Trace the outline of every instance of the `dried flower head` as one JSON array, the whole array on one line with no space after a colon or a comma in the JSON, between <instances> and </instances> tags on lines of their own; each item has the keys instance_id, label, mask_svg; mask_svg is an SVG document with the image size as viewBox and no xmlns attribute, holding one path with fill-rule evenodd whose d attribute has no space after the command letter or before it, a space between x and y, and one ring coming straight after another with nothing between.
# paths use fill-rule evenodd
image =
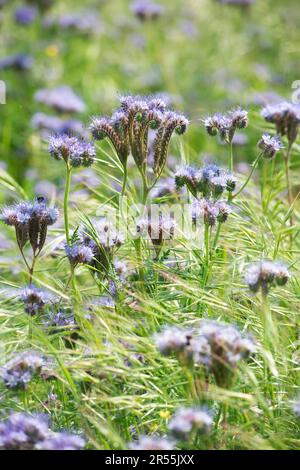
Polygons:
<instances>
[{"instance_id":1,"label":"dried flower head","mask_svg":"<svg viewBox=\"0 0 300 470\"><path fill-rule=\"evenodd\" d=\"M208 434L211 429L213 421L211 413L208 412L206 408L199 408L182 408L178 409L168 424L168 428L171 433L175 438L186 441L190 438L191 433L195 432L201 434Z\"/></svg>"},{"instance_id":2,"label":"dried flower head","mask_svg":"<svg viewBox=\"0 0 300 470\"><path fill-rule=\"evenodd\" d=\"M248 267L245 275L245 279L246 283L251 291L255 293L261 289L263 294L267 294L272 286L276 285L283 286L289 281L290 275L287 268L283 263L265 260L253 263Z\"/></svg>"},{"instance_id":3,"label":"dried flower head","mask_svg":"<svg viewBox=\"0 0 300 470\"><path fill-rule=\"evenodd\" d=\"M258 147L262 150L262 154L264 158L268 159L272 159L276 154L278 152L284 147L279 138L275 136L276 137L272 137L268 134L263 134L263 135L258 144Z\"/></svg>"}]
</instances>

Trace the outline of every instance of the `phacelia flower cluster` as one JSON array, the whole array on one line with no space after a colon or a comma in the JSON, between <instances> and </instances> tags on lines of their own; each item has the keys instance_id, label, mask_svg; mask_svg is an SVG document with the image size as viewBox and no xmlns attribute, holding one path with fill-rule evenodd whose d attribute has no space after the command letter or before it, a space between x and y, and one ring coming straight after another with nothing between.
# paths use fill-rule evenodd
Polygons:
<instances>
[{"instance_id":1,"label":"phacelia flower cluster","mask_svg":"<svg viewBox=\"0 0 300 470\"><path fill-rule=\"evenodd\" d=\"M215 199L219 198L223 193L224 191L233 192L236 186L236 177L229 172L213 164L199 169L187 166L179 168L175 174L175 183L177 188L179 189L186 186L195 198L200 193L203 197L207 198L211 197Z\"/></svg>"},{"instance_id":2,"label":"phacelia flower cluster","mask_svg":"<svg viewBox=\"0 0 300 470\"><path fill-rule=\"evenodd\" d=\"M207 199L193 201L191 211L192 221L195 226L199 226L204 225L211 227L216 225L216 223L221 223L221 224L226 222L231 212L231 208L225 201L221 200L215 201L211 201Z\"/></svg>"},{"instance_id":3,"label":"phacelia flower cluster","mask_svg":"<svg viewBox=\"0 0 300 470\"><path fill-rule=\"evenodd\" d=\"M89 227L85 226L81 228L70 245L66 246L66 253L71 263L74 267L79 264L87 264L97 272L107 272L113 260L113 257L116 252L124 242L124 238L122 234L117 231L111 222L105 219L103 219L98 222L94 223L94 225Z\"/></svg>"},{"instance_id":4,"label":"phacelia flower cluster","mask_svg":"<svg viewBox=\"0 0 300 470\"><path fill-rule=\"evenodd\" d=\"M57 88L51 89L42 89L37 91L35 95L35 100L40 103L44 104L54 109L59 112L64 113L77 113L84 112L85 108L85 104L74 92L70 87L66 86L62 86Z\"/></svg>"},{"instance_id":5,"label":"phacelia flower cluster","mask_svg":"<svg viewBox=\"0 0 300 470\"><path fill-rule=\"evenodd\" d=\"M240 108L238 108L223 114L215 114L206 118L204 121L204 125L208 134L214 136L219 135L222 141L229 143L232 143L234 135L237 129L245 129L248 125L248 112Z\"/></svg>"},{"instance_id":6,"label":"phacelia flower cluster","mask_svg":"<svg viewBox=\"0 0 300 470\"><path fill-rule=\"evenodd\" d=\"M283 144L277 136L273 137L272 137L268 134L263 134L263 135L258 144L258 147L262 150L262 154L264 158L268 159L272 159L280 150L284 148Z\"/></svg>"},{"instance_id":7,"label":"phacelia flower cluster","mask_svg":"<svg viewBox=\"0 0 300 470\"><path fill-rule=\"evenodd\" d=\"M20 297L24 304L25 312L32 316L38 315L39 314L44 313L46 306L52 305L55 301L54 296L50 293L42 289L38 288L33 285L30 285L22 290Z\"/></svg>"},{"instance_id":8,"label":"phacelia flower cluster","mask_svg":"<svg viewBox=\"0 0 300 470\"><path fill-rule=\"evenodd\" d=\"M72 167L77 167L81 166L88 167L92 165L94 161L96 156L96 152L94 144L92 141L90 142L78 137L68 135L67 133L62 135L58 135L51 137L49 144L48 150L51 156L57 160L63 160Z\"/></svg>"},{"instance_id":9,"label":"phacelia flower cluster","mask_svg":"<svg viewBox=\"0 0 300 470\"><path fill-rule=\"evenodd\" d=\"M164 8L161 4L155 3L149 0L137 0L131 3L131 9L135 16L141 21L154 20L158 19L164 12Z\"/></svg>"},{"instance_id":10,"label":"phacelia flower cluster","mask_svg":"<svg viewBox=\"0 0 300 470\"><path fill-rule=\"evenodd\" d=\"M49 429L49 420L45 415L41 414L32 415L23 413L12 413L6 421L0 422L0 450L80 450L84 448L85 442L83 438L77 435L63 432L54 432Z\"/></svg>"},{"instance_id":11,"label":"phacelia flower cluster","mask_svg":"<svg viewBox=\"0 0 300 470\"><path fill-rule=\"evenodd\" d=\"M140 450L156 450L158 451L173 450L174 446L172 442L168 439L160 437L141 436L138 441L134 442L129 446L131 450L139 451Z\"/></svg>"},{"instance_id":12,"label":"phacelia flower cluster","mask_svg":"<svg viewBox=\"0 0 300 470\"><path fill-rule=\"evenodd\" d=\"M251 337L242 335L240 331L233 326L214 321L203 320L198 329L192 330L188 330L171 327L156 335L155 342L157 347L163 355L174 355L183 364L194 366L201 364L208 372L212 373L218 385L223 387L229 386L234 376L234 372L239 362L243 359L247 358L256 351L256 346Z\"/></svg>"},{"instance_id":13,"label":"phacelia flower cluster","mask_svg":"<svg viewBox=\"0 0 300 470\"><path fill-rule=\"evenodd\" d=\"M97 140L108 138L113 145L123 166L126 166L130 151L137 166L141 173L145 174L149 155L149 147L148 143L150 129L155 134L153 146L153 172L156 179L159 177L165 165L168 153L169 144L173 133L182 134L186 131L188 123L187 119L183 116L167 109L165 102L159 98L151 98L135 96L125 96L120 98L121 107L109 118L104 117L100 118L96 117L92 120L90 127L93 137Z\"/></svg>"},{"instance_id":14,"label":"phacelia flower cluster","mask_svg":"<svg viewBox=\"0 0 300 470\"><path fill-rule=\"evenodd\" d=\"M263 108L261 113L264 118L268 122L275 124L277 134L284 136L286 135L291 146L296 139L299 131L300 119L300 106L289 102L280 102L279 104L269 105Z\"/></svg>"},{"instance_id":15,"label":"phacelia flower cluster","mask_svg":"<svg viewBox=\"0 0 300 470\"><path fill-rule=\"evenodd\" d=\"M47 204L45 198L39 196L33 203L29 202L23 202L3 208L1 212L0 218L5 224L15 227L17 241L21 250L29 240L34 254L38 254L42 249L46 240L48 226L53 224L57 221L59 213L56 207L50 208Z\"/></svg>"},{"instance_id":16,"label":"phacelia flower cluster","mask_svg":"<svg viewBox=\"0 0 300 470\"><path fill-rule=\"evenodd\" d=\"M197 407L199 408L181 408L176 411L174 415L171 419L168 425L168 428L170 432L175 438L180 440L187 441L190 437L192 433L202 434L207 435L211 430L213 422L212 414L205 408Z\"/></svg>"},{"instance_id":17,"label":"phacelia flower cluster","mask_svg":"<svg viewBox=\"0 0 300 470\"><path fill-rule=\"evenodd\" d=\"M29 351L17 355L14 357L1 368L0 373L0 378L4 383L7 388L14 389L25 389L34 376L37 376L41 373L43 364L44 362L42 357L36 352Z\"/></svg>"},{"instance_id":18,"label":"phacelia flower cluster","mask_svg":"<svg viewBox=\"0 0 300 470\"><path fill-rule=\"evenodd\" d=\"M258 262L252 263L248 268L245 275L245 281L249 288L252 292L257 293L260 289L263 294L267 294L272 286L284 286L288 281L290 277L289 272L287 268L282 262L263 260Z\"/></svg>"},{"instance_id":19,"label":"phacelia flower cluster","mask_svg":"<svg viewBox=\"0 0 300 470\"><path fill-rule=\"evenodd\" d=\"M165 243L170 240L174 238L175 228L176 226L175 221L170 215L166 216L160 212L156 218L156 214L151 217L139 220L136 227L137 234L143 236L148 235L157 253L158 254Z\"/></svg>"}]
</instances>

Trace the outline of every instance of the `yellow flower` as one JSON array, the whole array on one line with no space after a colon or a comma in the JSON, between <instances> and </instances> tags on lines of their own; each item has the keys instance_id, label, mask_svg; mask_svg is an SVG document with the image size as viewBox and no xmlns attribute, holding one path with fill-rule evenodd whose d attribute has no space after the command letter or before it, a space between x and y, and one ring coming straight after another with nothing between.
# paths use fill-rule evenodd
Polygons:
<instances>
[{"instance_id":1,"label":"yellow flower","mask_svg":"<svg viewBox=\"0 0 300 470\"><path fill-rule=\"evenodd\" d=\"M167 410L161 410L159 414L161 418L166 419L168 419L170 415L170 412Z\"/></svg>"},{"instance_id":2,"label":"yellow flower","mask_svg":"<svg viewBox=\"0 0 300 470\"><path fill-rule=\"evenodd\" d=\"M46 55L49 57L53 58L57 57L57 56L59 52L58 47L54 45L49 45L45 50Z\"/></svg>"}]
</instances>

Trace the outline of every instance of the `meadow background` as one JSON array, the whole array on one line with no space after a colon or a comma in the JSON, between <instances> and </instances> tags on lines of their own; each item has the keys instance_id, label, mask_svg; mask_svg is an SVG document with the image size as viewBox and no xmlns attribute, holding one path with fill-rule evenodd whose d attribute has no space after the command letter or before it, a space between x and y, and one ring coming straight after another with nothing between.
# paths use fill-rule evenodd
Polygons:
<instances>
[{"instance_id":1,"label":"meadow background","mask_svg":"<svg viewBox=\"0 0 300 470\"><path fill-rule=\"evenodd\" d=\"M136 275L137 263L132 242L127 240L116 256L127 263L130 274L120 289L117 301L112 300L104 281L96 284L85 265L76 270L76 279L81 298L75 309L80 331L71 348L66 339L71 333L62 329L50 335L41 318L35 317L28 335L28 318L18 292L29 282L22 259L17 249L12 228L0 225L0 338L2 367L15 352L36 350L49 359L50 377L33 379L25 390L13 391L0 384L0 406L3 419L11 412L43 412L50 417L53 429L84 434L89 449L123 449L140 436L166 436L171 415L182 406L205 404L213 411L214 423L209 437L176 444L178 448L241 449L300 449L300 423L291 406L299 392L300 347L299 330L299 207L296 199L293 208L294 226L288 224L289 209L283 161L280 153L273 161L262 160L247 188L234 203L233 210L221 233L207 285L203 284L203 245L187 239L173 240L165 259L154 260L152 250L145 246L140 262L145 268L145 288L141 290ZM118 96L126 93L144 95L163 94L173 108L185 114L190 122L186 134L172 140L167 164L162 178L173 178L176 165L191 163L199 167L210 161L226 168L228 147L207 134L202 121L207 115L240 105L249 112L249 127L239 133L234 145L234 170L239 186L244 182L258 153L257 143L264 131L275 131L260 115L261 106L284 99L291 100L293 82L299 79L300 8L298 0L258 0L246 9L212 0L159 1L165 13L153 21L141 21L135 17L127 0L69 1L53 1L51 9L39 14L30 25L17 24L14 11L22 2L10 1L0 9L0 79L6 83L6 105L0 105L0 205L43 194L60 208L60 219L51 229L34 274L34 283L60 297L66 309L74 309L73 293L65 288L70 266L62 248L65 239L62 210L65 181L63 164L52 159L47 152L48 141L44 133L33 127L32 118L36 112L58 115L56 111L37 102L34 94L40 89L68 85L85 102L85 110L75 116L87 126L92 115L110 115L118 105ZM208 389L195 394L191 373L181 366L175 358L163 357L154 345L153 335L167 325L190 327L197 325L202 318L221 320L251 333L260 348L250 364L244 363L238 368L234 384L228 389L219 387L211 380ZM116 156L107 142L98 142L97 160L88 172L80 168L73 170L69 209L70 224L73 230L87 217L93 218L103 203L117 208L122 175ZM278 336L271 343L267 343L262 311L265 307L260 296L250 293L243 278L247 264L264 258L283 260L289 268L291 277L287 285L272 289L267 299ZM96 25L83 31L56 26L46 27L43 22L48 15L57 16L77 12L92 12ZM127 197L138 203L140 195L140 175L130 160ZM292 195L298 195L299 145L296 141L291 158ZM28 69L3 64L4 58L23 53L30 57Z\"/></svg>"}]
</instances>

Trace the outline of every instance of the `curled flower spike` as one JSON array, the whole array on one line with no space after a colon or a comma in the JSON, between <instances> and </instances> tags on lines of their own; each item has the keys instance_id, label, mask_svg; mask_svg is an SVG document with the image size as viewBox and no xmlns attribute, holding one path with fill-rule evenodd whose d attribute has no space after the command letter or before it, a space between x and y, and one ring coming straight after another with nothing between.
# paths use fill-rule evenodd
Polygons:
<instances>
[{"instance_id":1,"label":"curled flower spike","mask_svg":"<svg viewBox=\"0 0 300 470\"><path fill-rule=\"evenodd\" d=\"M225 114L215 114L204 119L204 125L208 134L211 136L216 136L218 133L222 141L229 143L231 143L237 129L245 129L248 125L248 112L240 108L238 108L228 112Z\"/></svg>"},{"instance_id":2,"label":"curled flower spike","mask_svg":"<svg viewBox=\"0 0 300 470\"><path fill-rule=\"evenodd\" d=\"M286 135L289 142L289 147L293 144L297 137L299 131L300 119L300 106L292 103L286 102L282 102L274 105L269 105L262 109L261 114L267 122L274 123L275 125L277 134L282 136Z\"/></svg>"},{"instance_id":3,"label":"curled flower spike","mask_svg":"<svg viewBox=\"0 0 300 470\"><path fill-rule=\"evenodd\" d=\"M93 137L97 140L108 138L114 147L122 165L126 170L127 160L130 152L131 153L138 169L143 176L144 192L145 197L158 179L165 166L167 158L170 140L174 132L178 134L183 134L186 130L188 123L187 119L183 116L166 109L166 105L162 99L134 96L128 96L120 97L120 107L111 118L99 117L93 118L90 127ZM153 180L150 186L148 186L147 177L147 168L149 164L150 147L149 146L149 134L154 132L153 147L150 152L153 154L153 164L150 172L148 171Z\"/></svg>"},{"instance_id":4,"label":"curled flower spike","mask_svg":"<svg viewBox=\"0 0 300 470\"><path fill-rule=\"evenodd\" d=\"M278 152L284 147L279 138L275 136L276 137L272 137L268 134L263 134L263 135L258 144L258 147L262 150L262 154L264 158L268 159L272 159L276 154Z\"/></svg>"},{"instance_id":5,"label":"curled flower spike","mask_svg":"<svg viewBox=\"0 0 300 470\"><path fill-rule=\"evenodd\" d=\"M141 436L137 442L134 442L130 444L129 448L132 450L155 450L160 451L169 450L173 450L174 446L174 444L169 440L165 438L157 437Z\"/></svg>"},{"instance_id":6,"label":"curled flower spike","mask_svg":"<svg viewBox=\"0 0 300 470\"><path fill-rule=\"evenodd\" d=\"M5 224L15 227L17 241L21 250L29 240L34 254L41 252L42 249L46 240L48 226L53 224L57 221L59 213L57 209L48 207L45 198L39 196L33 203L27 202L19 203L2 209L0 218Z\"/></svg>"},{"instance_id":7,"label":"curled flower spike","mask_svg":"<svg viewBox=\"0 0 300 470\"><path fill-rule=\"evenodd\" d=\"M16 389L25 389L34 376L41 374L43 364L44 362L42 358L38 353L29 351L17 355L8 362L4 366L0 371L0 377L3 381L7 388Z\"/></svg>"},{"instance_id":8,"label":"curled flower spike","mask_svg":"<svg viewBox=\"0 0 300 470\"><path fill-rule=\"evenodd\" d=\"M194 432L198 434L209 434L213 423L212 414L208 412L206 408L182 408L178 409L170 421L168 425L168 429L175 438L185 441L189 440L190 436Z\"/></svg>"},{"instance_id":9,"label":"curled flower spike","mask_svg":"<svg viewBox=\"0 0 300 470\"><path fill-rule=\"evenodd\" d=\"M222 195L224 191L233 192L236 186L236 180L235 176L226 170L221 169L216 165L212 164L202 168L198 169L188 166L179 168L175 174L175 183L178 190L185 185L195 198L200 192L206 198L212 197L217 200Z\"/></svg>"},{"instance_id":10,"label":"curled flower spike","mask_svg":"<svg viewBox=\"0 0 300 470\"><path fill-rule=\"evenodd\" d=\"M88 142L83 139L76 137L72 137L66 134L54 136L50 139L48 150L51 156L57 160L63 160L72 167L77 167L81 166L88 167L92 165L94 161L96 156L96 152L95 147L93 142Z\"/></svg>"},{"instance_id":11,"label":"curled flower spike","mask_svg":"<svg viewBox=\"0 0 300 470\"><path fill-rule=\"evenodd\" d=\"M24 304L25 312L32 316L42 313L47 305L49 305L55 301L54 297L49 293L32 285L28 286L22 292L20 297Z\"/></svg>"},{"instance_id":12,"label":"curled flower spike","mask_svg":"<svg viewBox=\"0 0 300 470\"><path fill-rule=\"evenodd\" d=\"M257 262L250 265L247 270L245 276L245 281L249 288L252 292L257 293L261 288L262 294L267 294L272 286L276 285L281 286L285 285L288 281L290 277L287 267L283 263L265 260L263 261Z\"/></svg>"}]
</instances>

